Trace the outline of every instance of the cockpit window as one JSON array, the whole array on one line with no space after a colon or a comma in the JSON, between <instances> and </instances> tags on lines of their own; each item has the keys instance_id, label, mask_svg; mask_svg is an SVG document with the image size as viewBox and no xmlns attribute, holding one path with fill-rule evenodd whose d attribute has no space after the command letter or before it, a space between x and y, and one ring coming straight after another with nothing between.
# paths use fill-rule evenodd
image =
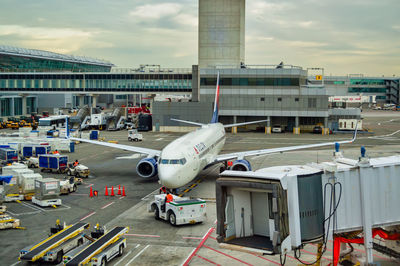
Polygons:
<instances>
[{"instance_id":1,"label":"cockpit window","mask_svg":"<svg viewBox=\"0 0 400 266\"><path fill-rule=\"evenodd\" d=\"M166 159L162 159L160 160L160 164L179 164L183 165L188 161L184 158L180 159L172 159L170 160Z\"/></svg>"}]
</instances>

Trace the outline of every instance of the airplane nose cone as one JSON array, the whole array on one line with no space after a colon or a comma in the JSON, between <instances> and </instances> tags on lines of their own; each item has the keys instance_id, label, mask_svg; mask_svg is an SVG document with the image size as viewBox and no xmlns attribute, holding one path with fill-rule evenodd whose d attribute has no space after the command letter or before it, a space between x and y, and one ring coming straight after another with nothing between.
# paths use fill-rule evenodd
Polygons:
<instances>
[{"instance_id":1,"label":"airplane nose cone","mask_svg":"<svg viewBox=\"0 0 400 266\"><path fill-rule=\"evenodd\" d=\"M179 177L177 173L172 169L168 167L169 168L160 168L159 171L159 179L162 185L168 188L177 188L181 186L181 185L179 182Z\"/></svg>"}]
</instances>

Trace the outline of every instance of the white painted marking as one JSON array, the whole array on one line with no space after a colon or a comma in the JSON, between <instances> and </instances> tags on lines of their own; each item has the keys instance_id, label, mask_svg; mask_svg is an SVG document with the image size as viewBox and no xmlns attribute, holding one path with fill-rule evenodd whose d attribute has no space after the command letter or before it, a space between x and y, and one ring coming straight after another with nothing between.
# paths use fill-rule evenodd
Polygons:
<instances>
[{"instance_id":1,"label":"white painted marking","mask_svg":"<svg viewBox=\"0 0 400 266\"><path fill-rule=\"evenodd\" d=\"M110 203L105 205L106 206L101 207L101 209L104 209L115 203L114 201Z\"/></svg>"},{"instance_id":2,"label":"white painted marking","mask_svg":"<svg viewBox=\"0 0 400 266\"><path fill-rule=\"evenodd\" d=\"M88 188L94 185L95 184L90 184L86 186L84 187L87 188Z\"/></svg>"},{"instance_id":3,"label":"white painted marking","mask_svg":"<svg viewBox=\"0 0 400 266\"><path fill-rule=\"evenodd\" d=\"M9 266L13 266L18 264L22 262L20 261L17 262Z\"/></svg>"},{"instance_id":4,"label":"white painted marking","mask_svg":"<svg viewBox=\"0 0 400 266\"><path fill-rule=\"evenodd\" d=\"M144 252L150 245L148 245L143 249L135 256L126 264L129 265L130 265L131 261L132 262Z\"/></svg>"},{"instance_id":5,"label":"white painted marking","mask_svg":"<svg viewBox=\"0 0 400 266\"><path fill-rule=\"evenodd\" d=\"M160 138L156 139L156 141L160 141L164 139L165 138Z\"/></svg>"},{"instance_id":6,"label":"white painted marking","mask_svg":"<svg viewBox=\"0 0 400 266\"><path fill-rule=\"evenodd\" d=\"M126 197L124 196L123 196L118 199L120 200L124 198Z\"/></svg>"},{"instance_id":7,"label":"white painted marking","mask_svg":"<svg viewBox=\"0 0 400 266\"><path fill-rule=\"evenodd\" d=\"M117 262L114 264L116 266L120 263L128 256L132 253L132 250L130 251L123 257Z\"/></svg>"},{"instance_id":8,"label":"white painted marking","mask_svg":"<svg viewBox=\"0 0 400 266\"><path fill-rule=\"evenodd\" d=\"M89 214L81 219L79 220L82 221L95 214L97 212L93 212Z\"/></svg>"}]
</instances>

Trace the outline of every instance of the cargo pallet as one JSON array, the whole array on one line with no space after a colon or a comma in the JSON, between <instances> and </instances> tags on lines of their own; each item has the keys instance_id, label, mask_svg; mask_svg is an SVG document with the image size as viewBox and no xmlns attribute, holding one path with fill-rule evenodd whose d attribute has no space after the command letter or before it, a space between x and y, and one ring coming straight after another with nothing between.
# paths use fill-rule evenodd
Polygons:
<instances>
[{"instance_id":1,"label":"cargo pallet","mask_svg":"<svg viewBox=\"0 0 400 266\"><path fill-rule=\"evenodd\" d=\"M20 220L12 217L7 214L1 214L0 217L0 229L5 229L18 228L16 229L20 228Z\"/></svg>"},{"instance_id":2,"label":"cargo pallet","mask_svg":"<svg viewBox=\"0 0 400 266\"><path fill-rule=\"evenodd\" d=\"M36 199L33 195L32 199L32 203L36 204L37 205L42 207L59 206L62 204L62 200L60 199L54 199L42 200Z\"/></svg>"},{"instance_id":3,"label":"cargo pallet","mask_svg":"<svg viewBox=\"0 0 400 266\"><path fill-rule=\"evenodd\" d=\"M24 195L14 194L8 194L10 195L6 195L4 198L4 201L7 202L20 201L24 199Z\"/></svg>"}]
</instances>

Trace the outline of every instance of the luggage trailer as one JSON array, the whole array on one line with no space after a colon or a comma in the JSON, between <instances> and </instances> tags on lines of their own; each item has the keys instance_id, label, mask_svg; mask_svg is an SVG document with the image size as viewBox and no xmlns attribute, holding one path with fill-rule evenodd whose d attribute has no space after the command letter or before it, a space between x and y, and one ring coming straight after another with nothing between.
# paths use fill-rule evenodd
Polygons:
<instances>
[{"instance_id":1,"label":"luggage trailer","mask_svg":"<svg viewBox=\"0 0 400 266\"><path fill-rule=\"evenodd\" d=\"M52 235L38 244L32 247L28 250L21 250L19 260L21 260L30 262L34 262L42 258L51 250L61 245L67 241L73 238L89 227L89 223L78 223L76 224L67 226L59 232Z\"/></svg>"},{"instance_id":2,"label":"luggage trailer","mask_svg":"<svg viewBox=\"0 0 400 266\"><path fill-rule=\"evenodd\" d=\"M94 265L99 265L102 263L108 262L116 256L122 254L122 250L126 245L126 240L121 236L129 231L129 227L115 227L107 233L102 236L84 249L64 265L69 266L78 266L87 264L90 262Z\"/></svg>"}]
</instances>

